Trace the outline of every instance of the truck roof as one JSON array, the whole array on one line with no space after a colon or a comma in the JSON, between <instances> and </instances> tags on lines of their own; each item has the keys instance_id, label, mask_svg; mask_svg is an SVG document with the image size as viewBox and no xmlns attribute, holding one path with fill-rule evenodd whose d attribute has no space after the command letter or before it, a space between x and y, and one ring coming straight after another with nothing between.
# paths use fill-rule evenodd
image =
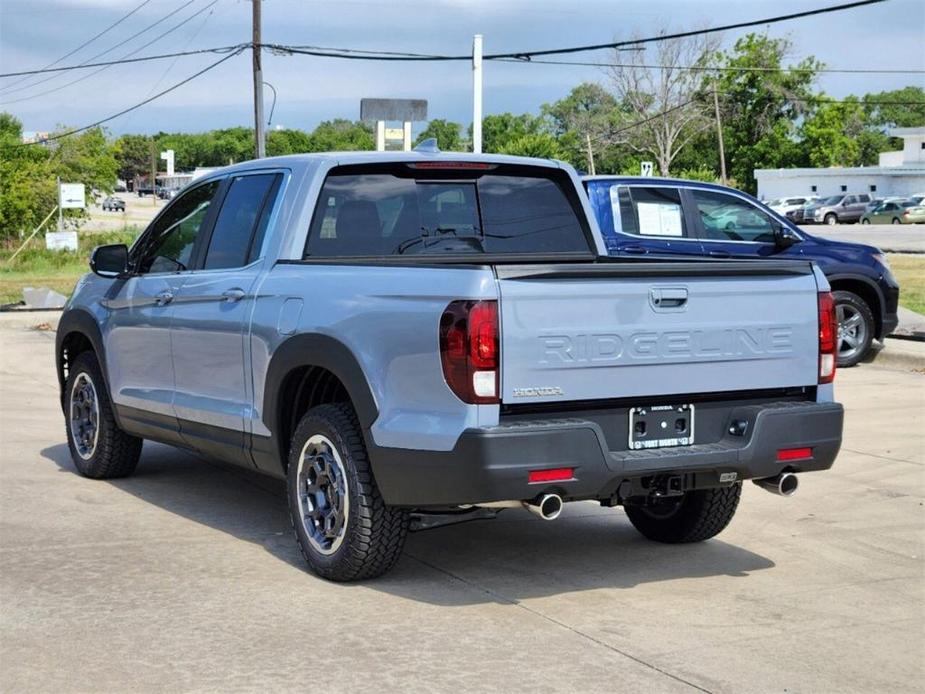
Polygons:
<instances>
[{"instance_id":1,"label":"truck roof","mask_svg":"<svg viewBox=\"0 0 925 694\"><path fill-rule=\"evenodd\" d=\"M415 151L407 152L345 151L298 154L251 160L220 169L213 173L262 168L269 166L285 166L290 167L317 166L321 164L347 165L385 163L408 163L434 161L471 162L524 165L551 168L570 168L563 161L490 153L477 154L460 152L445 152Z\"/></svg>"}]
</instances>

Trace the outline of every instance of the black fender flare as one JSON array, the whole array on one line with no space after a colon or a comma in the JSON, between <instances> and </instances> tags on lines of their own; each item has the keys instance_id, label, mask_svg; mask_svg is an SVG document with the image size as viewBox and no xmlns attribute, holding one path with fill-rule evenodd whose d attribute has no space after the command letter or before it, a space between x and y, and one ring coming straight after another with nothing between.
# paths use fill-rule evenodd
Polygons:
<instances>
[{"instance_id":1,"label":"black fender flare","mask_svg":"<svg viewBox=\"0 0 925 694\"><path fill-rule=\"evenodd\" d=\"M336 376L346 388L365 434L378 416L378 407L364 372L353 352L343 342L327 335L315 333L307 333L293 336L287 339L274 350L267 370L262 401L262 419L274 438L278 438L279 426L278 397L285 378L294 369L306 366L313 366L326 369ZM280 442L281 447L286 442Z\"/></svg>"},{"instance_id":2,"label":"black fender flare","mask_svg":"<svg viewBox=\"0 0 925 694\"><path fill-rule=\"evenodd\" d=\"M834 282L845 281L860 282L866 286L875 293L878 303L876 319L882 333L882 326L886 319L886 299L881 289L876 281L870 277L863 274L851 273L836 273L838 274L825 275L831 286ZM881 335L875 336L879 339ZM831 291L838 291L835 288ZM875 309L871 307L872 312Z\"/></svg>"},{"instance_id":3,"label":"black fender flare","mask_svg":"<svg viewBox=\"0 0 925 694\"><path fill-rule=\"evenodd\" d=\"M78 333L88 339L98 359L103 376L105 386L112 402L111 392L108 381L108 374L104 344L101 331L97 321L89 312L83 309L69 309L64 312L59 321L56 333L55 357L61 404L64 411L64 396L65 379L63 353L65 340L71 335Z\"/></svg>"}]
</instances>

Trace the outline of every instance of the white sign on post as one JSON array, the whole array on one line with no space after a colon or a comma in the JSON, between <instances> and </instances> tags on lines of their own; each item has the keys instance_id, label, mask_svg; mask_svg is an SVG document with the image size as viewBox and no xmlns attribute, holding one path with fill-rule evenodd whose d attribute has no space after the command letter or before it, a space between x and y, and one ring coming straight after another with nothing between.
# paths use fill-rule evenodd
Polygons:
<instances>
[{"instance_id":1,"label":"white sign on post","mask_svg":"<svg viewBox=\"0 0 925 694\"><path fill-rule=\"evenodd\" d=\"M175 153L173 149L169 149L160 153L160 158L166 162L166 170L167 176L173 176L175 172L174 168L175 164Z\"/></svg>"},{"instance_id":2,"label":"white sign on post","mask_svg":"<svg viewBox=\"0 0 925 694\"><path fill-rule=\"evenodd\" d=\"M649 161L642 161L641 164L641 176L646 177L651 177L653 173L653 163Z\"/></svg>"},{"instance_id":3,"label":"white sign on post","mask_svg":"<svg viewBox=\"0 0 925 694\"><path fill-rule=\"evenodd\" d=\"M47 232L45 236L46 242L46 248L49 250L61 250L78 251L78 236L76 231L60 231L58 232Z\"/></svg>"},{"instance_id":4,"label":"white sign on post","mask_svg":"<svg viewBox=\"0 0 925 694\"><path fill-rule=\"evenodd\" d=\"M62 209L81 209L85 208L85 188L84 184L74 183L59 183L59 204Z\"/></svg>"}]
</instances>

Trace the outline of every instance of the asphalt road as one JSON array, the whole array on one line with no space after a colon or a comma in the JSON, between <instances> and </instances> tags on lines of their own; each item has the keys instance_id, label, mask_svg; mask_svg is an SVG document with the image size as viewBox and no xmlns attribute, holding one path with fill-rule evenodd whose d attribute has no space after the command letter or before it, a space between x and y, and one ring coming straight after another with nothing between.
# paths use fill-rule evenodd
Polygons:
<instances>
[{"instance_id":1,"label":"asphalt road","mask_svg":"<svg viewBox=\"0 0 925 694\"><path fill-rule=\"evenodd\" d=\"M871 365L839 372L836 389L848 412L844 448L833 470L804 476L797 496L783 500L747 483L736 519L719 538L696 546L663 546L644 541L621 512L585 503L568 505L560 520L548 524L520 511L506 511L500 519L411 535L397 570L382 579L359 585L329 584L305 572L290 533L281 484L251 473L201 461L165 446L146 445L139 471L129 479L104 483L77 477L68 456L52 364L53 332L0 329L0 678L0 690L9 692L134 691L373 691L918 692L925 677L925 375Z\"/></svg>"},{"instance_id":2,"label":"asphalt road","mask_svg":"<svg viewBox=\"0 0 925 694\"><path fill-rule=\"evenodd\" d=\"M882 250L888 252L915 253L925 253L925 225L921 224L909 225L873 225L847 224L831 226L819 224L800 227L812 235L835 240L867 244L878 247Z\"/></svg>"}]
</instances>

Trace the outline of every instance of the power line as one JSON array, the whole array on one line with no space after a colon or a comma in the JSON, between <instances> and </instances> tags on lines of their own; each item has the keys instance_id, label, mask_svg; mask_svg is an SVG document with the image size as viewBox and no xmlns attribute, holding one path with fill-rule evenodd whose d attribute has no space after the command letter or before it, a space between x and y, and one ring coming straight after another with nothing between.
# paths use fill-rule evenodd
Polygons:
<instances>
[{"instance_id":1,"label":"power line","mask_svg":"<svg viewBox=\"0 0 925 694\"><path fill-rule=\"evenodd\" d=\"M136 104L90 124L61 133L56 134L44 140L26 143L17 146L31 146L55 141L91 129L135 110L175 90L217 67L221 64L239 54L247 48L240 47L233 52L162 91Z\"/></svg>"},{"instance_id":2,"label":"power line","mask_svg":"<svg viewBox=\"0 0 925 694\"><path fill-rule=\"evenodd\" d=\"M131 41L155 27L192 4L196 0L188 0L187 2L144 28L112 46L88 58L84 63L91 62L102 56L107 54ZM30 84L14 89L8 88L13 85L8 85L2 89L8 94L14 93L40 85L54 79L57 75L52 75L46 78L38 80Z\"/></svg>"},{"instance_id":3,"label":"power line","mask_svg":"<svg viewBox=\"0 0 925 694\"><path fill-rule=\"evenodd\" d=\"M606 49L628 49L639 48L645 44L751 27L761 26L842 11L885 2L887 0L858 0L853 2L767 18L742 22L720 26L608 43L583 45L561 48L489 54L482 56L486 60L501 60L508 59L531 60L535 57L568 54ZM391 61L456 61L471 60L471 55L437 55L310 46L287 46L275 44L263 44L266 49L282 53L291 53L343 59Z\"/></svg>"},{"instance_id":4,"label":"power line","mask_svg":"<svg viewBox=\"0 0 925 694\"><path fill-rule=\"evenodd\" d=\"M169 29L163 32L138 48L124 55L123 58L128 58L136 54L151 45L159 41L164 37L180 28L201 14L215 5L220 0L211 0L213 1ZM16 99L4 101L5 103L10 104L33 99L52 93L59 91L94 76L107 69L110 66L105 66L65 84L57 86L47 90ZM188 5L195 0L190 0L184 7Z\"/></svg>"},{"instance_id":5,"label":"power line","mask_svg":"<svg viewBox=\"0 0 925 694\"><path fill-rule=\"evenodd\" d=\"M119 25L148 4L152 0L145 0L133 9L95 35L67 53L45 66L45 69L50 68L78 52L82 49L114 28ZM25 80L20 80L5 86L9 87L20 83Z\"/></svg>"},{"instance_id":6,"label":"power line","mask_svg":"<svg viewBox=\"0 0 925 694\"><path fill-rule=\"evenodd\" d=\"M44 73L49 72L58 72L98 67L143 62L208 53L224 53L239 48L250 48L250 43L232 45L184 51L131 58L126 58L115 60L60 67L0 74L0 78Z\"/></svg>"},{"instance_id":7,"label":"power line","mask_svg":"<svg viewBox=\"0 0 925 694\"><path fill-rule=\"evenodd\" d=\"M504 58L496 61L517 64L527 64L596 67L609 68L636 68L662 70L682 70L702 72L770 72L842 74L925 74L925 69L864 69L842 68L754 67L719 66L669 66L646 64L632 64L584 61L529 60L510 58Z\"/></svg>"}]
</instances>

